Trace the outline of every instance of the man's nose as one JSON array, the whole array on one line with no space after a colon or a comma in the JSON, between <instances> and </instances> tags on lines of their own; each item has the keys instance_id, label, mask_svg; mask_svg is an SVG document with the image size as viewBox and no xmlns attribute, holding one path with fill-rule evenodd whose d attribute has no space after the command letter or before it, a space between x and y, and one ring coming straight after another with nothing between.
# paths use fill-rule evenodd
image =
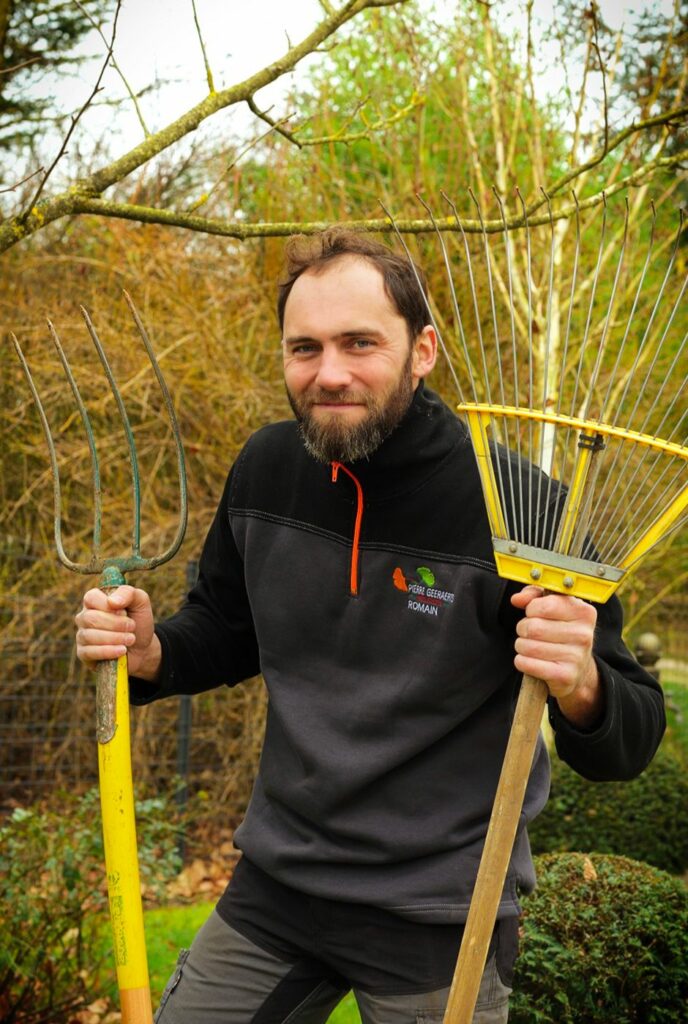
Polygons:
<instances>
[{"instance_id":1,"label":"man's nose","mask_svg":"<svg viewBox=\"0 0 688 1024\"><path fill-rule=\"evenodd\" d=\"M352 381L352 374L347 364L346 355L335 348L325 347L321 353L315 383L324 390L333 391L349 387Z\"/></svg>"}]
</instances>

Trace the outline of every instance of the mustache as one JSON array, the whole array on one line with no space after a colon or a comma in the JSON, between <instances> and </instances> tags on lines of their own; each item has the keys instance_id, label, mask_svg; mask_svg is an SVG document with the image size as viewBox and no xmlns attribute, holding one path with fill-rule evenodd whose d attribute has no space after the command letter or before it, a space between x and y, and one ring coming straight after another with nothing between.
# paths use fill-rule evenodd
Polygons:
<instances>
[{"instance_id":1,"label":"mustache","mask_svg":"<svg viewBox=\"0 0 688 1024\"><path fill-rule=\"evenodd\" d=\"M333 391L317 388L302 397L303 403L309 408L316 404L322 403L335 404L362 404L366 406L370 406L370 396L363 392L350 391L345 389L340 389Z\"/></svg>"}]
</instances>

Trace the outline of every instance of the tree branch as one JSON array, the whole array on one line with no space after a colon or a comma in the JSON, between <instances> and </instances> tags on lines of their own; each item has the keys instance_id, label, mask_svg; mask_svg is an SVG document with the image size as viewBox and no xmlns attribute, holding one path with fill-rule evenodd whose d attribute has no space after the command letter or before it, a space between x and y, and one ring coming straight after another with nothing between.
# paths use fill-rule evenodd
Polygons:
<instances>
[{"instance_id":1,"label":"tree branch","mask_svg":"<svg viewBox=\"0 0 688 1024\"><path fill-rule=\"evenodd\" d=\"M148 137L150 133L144 120L137 98L128 81L121 69L112 52L112 46L108 44L100 26L89 12L79 0L74 0L76 5L85 17L98 33L110 54L110 64L120 77L129 96L134 106L137 117L144 133L144 137Z\"/></svg>"},{"instance_id":2,"label":"tree branch","mask_svg":"<svg viewBox=\"0 0 688 1024\"><path fill-rule=\"evenodd\" d=\"M604 143L602 152L603 156L607 154L609 141L608 100L606 77L606 69L602 57L599 45L597 9L595 3L591 3L590 8L590 17L592 24L592 45L597 57L602 78L603 98L604 138Z\"/></svg>"},{"instance_id":3,"label":"tree branch","mask_svg":"<svg viewBox=\"0 0 688 1024\"><path fill-rule=\"evenodd\" d=\"M4 68L0 68L0 75L9 74L42 60L42 56L39 55L21 62L12 66Z\"/></svg>"},{"instance_id":4,"label":"tree branch","mask_svg":"<svg viewBox=\"0 0 688 1024\"><path fill-rule=\"evenodd\" d=\"M34 196L28 210L23 214L6 220L0 228L0 253L60 217L80 212L79 202L97 197L109 187L124 180L128 175L192 132L204 121L219 111L240 102L246 102L260 89L278 79L293 69L298 63L347 22L365 10L396 6L409 0L345 0L338 9L329 4L332 10L302 42L291 48L285 55L238 84L207 97L165 128L147 138L122 156L86 177L75 182L67 191L38 202L40 192ZM67 139L57 157L63 155Z\"/></svg>"},{"instance_id":5,"label":"tree branch","mask_svg":"<svg viewBox=\"0 0 688 1024\"><path fill-rule=\"evenodd\" d=\"M44 168L42 166L11 186L0 188L0 194L12 192L35 176L43 172Z\"/></svg>"},{"instance_id":6,"label":"tree branch","mask_svg":"<svg viewBox=\"0 0 688 1024\"><path fill-rule=\"evenodd\" d=\"M197 14L195 0L191 0L194 21L203 57L206 74L206 78L210 95L215 94L214 80L208 59L205 45Z\"/></svg>"},{"instance_id":7,"label":"tree branch","mask_svg":"<svg viewBox=\"0 0 688 1024\"><path fill-rule=\"evenodd\" d=\"M100 84L111 57L117 30L117 23L121 6L122 0L117 0L110 43L106 57L93 89L86 101L76 115L72 117L72 122L58 153L46 172L38 188L32 197L25 210L19 217L20 222L25 222L30 213L34 210L46 184L55 167L66 151L70 139L81 117L88 108L100 89Z\"/></svg>"},{"instance_id":8,"label":"tree branch","mask_svg":"<svg viewBox=\"0 0 688 1024\"><path fill-rule=\"evenodd\" d=\"M269 125L271 129L276 131L300 149L302 144L297 140L291 132L282 126L284 122L288 121L288 117L277 121L273 120L269 115L269 110L261 111L257 106L252 95L246 101L249 108L257 117Z\"/></svg>"},{"instance_id":9,"label":"tree branch","mask_svg":"<svg viewBox=\"0 0 688 1024\"><path fill-rule=\"evenodd\" d=\"M598 165L605 157L630 137L635 134L663 124L669 125L675 123L680 123L688 118L688 105L684 105L659 115L640 121L634 121L615 135L596 153L585 163L577 166L559 178L546 190L550 197L554 196L565 188L587 171ZM534 212L544 204L546 200L542 199L534 202L528 209L528 213Z\"/></svg>"},{"instance_id":10,"label":"tree branch","mask_svg":"<svg viewBox=\"0 0 688 1024\"><path fill-rule=\"evenodd\" d=\"M252 238L285 237L296 233L313 234L321 231L330 224L324 221L306 222L271 222L243 224L195 216L190 213L185 213L77 196L72 198L71 213L90 214L147 223L179 227L198 232L244 240ZM434 219L401 219L395 222L399 232L409 234L432 233L438 227L440 231L452 232L481 233L484 229L489 235L522 227L526 224L526 217L520 214L501 219L485 220L461 218L460 224L454 216ZM688 149L674 156L665 158L648 167L641 168L615 184L611 189L606 189L577 203L565 203L552 211L552 221L570 219L576 211L596 207L611 196L630 187L636 186L657 172L673 167L688 159ZM385 217L347 222L347 226L354 230L369 232L391 231L390 221ZM549 212L535 216L527 215L527 221L531 227L550 223ZM7 226L0 225L0 252L3 246L3 231Z\"/></svg>"}]
</instances>

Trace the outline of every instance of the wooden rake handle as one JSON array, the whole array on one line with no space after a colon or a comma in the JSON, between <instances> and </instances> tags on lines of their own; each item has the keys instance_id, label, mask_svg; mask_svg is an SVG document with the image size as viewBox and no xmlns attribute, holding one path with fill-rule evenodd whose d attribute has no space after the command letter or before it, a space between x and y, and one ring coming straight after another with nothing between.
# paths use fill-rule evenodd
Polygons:
<instances>
[{"instance_id":1,"label":"wooden rake handle","mask_svg":"<svg viewBox=\"0 0 688 1024\"><path fill-rule=\"evenodd\" d=\"M548 691L546 684L541 680L524 675L508 742L485 843L444 1018L444 1024L471 1024L516 833Z\"/></svg>"}]
</instances>

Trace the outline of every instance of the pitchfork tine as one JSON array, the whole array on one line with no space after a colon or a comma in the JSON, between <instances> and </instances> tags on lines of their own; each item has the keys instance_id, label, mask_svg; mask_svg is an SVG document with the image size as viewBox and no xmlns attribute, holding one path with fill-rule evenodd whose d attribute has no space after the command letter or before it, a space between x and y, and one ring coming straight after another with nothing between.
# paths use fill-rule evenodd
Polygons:
<instances>
[{"instance_id":1,"label":"pitchfork tine","mask_svg":"<svg viewBox=\"0 0 688 1024\"><path fill-rule=\"evenodd\" d=\"M102 496L99 461L92 427L88 413L55 327L48 318L48 326L57 352L77 405L86 434L91 458L94 502L93 551L92 562L96 561L99 555L101 534L102 512Z\"/></svg>"},{"instance_id":2,"label":"pitchfork tine","mask_svg":"<svg viewBox=\"0 0 688 1024\"><path fill-rule=\"evenodd\" d=\"M162 393L163 399L172 429L176 451L180 500L180 515L177 533L168 548L161 554L152 558L148 567L153 568L171 559L177 552L183 540L187 525L188 507L184 453L179 427L170 393L161 371L146 330L133 301L127 291L123 290L124 297L127 303L147 353Z\"/></svg>"},{"instance_id":3,"label":"pitchfork tine","mask_svg":"<svg viewBox=\"0 0 688 1024\"><path fill-rule=\"evenodd\" d=\"M110 366L94 326L86 309L81 305L80 310L102 365L115 401L124 429L127 441L132 480L134 503L134 519L132 535L132 553L135 557L140 556L140 478L138 461L133 433L127 412Z\"/></svg>"},{"instance_id":4,"label":"pitchfork tine","mask_svg":"<svg viewBox=\"0 0 688 1024\"><path fill-rule=\"evenodd\" d=\"M61 535L61 494L58 463L53 438L45 411L29 367L18 340L14 333L9 334L16 351L35 404L37 410L48 449L53 486L54 536L57 555L62 564L73 571L79 571L79 567L68 558L63 547Z\"/></svg>"}]
</instances>

